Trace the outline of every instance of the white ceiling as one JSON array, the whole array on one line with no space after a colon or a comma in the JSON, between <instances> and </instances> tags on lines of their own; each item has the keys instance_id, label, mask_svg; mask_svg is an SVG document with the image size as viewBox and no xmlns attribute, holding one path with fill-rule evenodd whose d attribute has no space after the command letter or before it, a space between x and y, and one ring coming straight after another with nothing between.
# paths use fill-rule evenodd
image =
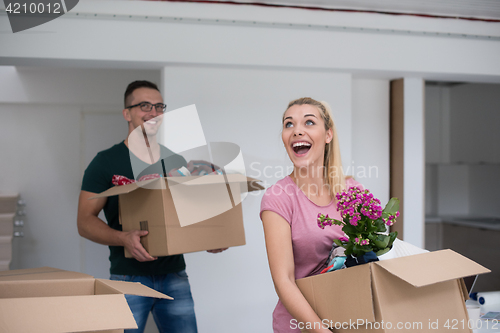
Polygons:
<instances>
[{"instance_id":1,"label":"white ceiling","mask_svg":"<svg viewBox=\"0 0 500 333\"><path fill-rule=\"evenodd\" d=\"M312 7L330 9L370 11L427 15L485 19L496 20L500 20L500 0L233 0L230 2L247 3L261 3L271 5L298 6L305 7ZM207 1L221 2L221 0L209 0Z\"/></svg>"}]
</instances>

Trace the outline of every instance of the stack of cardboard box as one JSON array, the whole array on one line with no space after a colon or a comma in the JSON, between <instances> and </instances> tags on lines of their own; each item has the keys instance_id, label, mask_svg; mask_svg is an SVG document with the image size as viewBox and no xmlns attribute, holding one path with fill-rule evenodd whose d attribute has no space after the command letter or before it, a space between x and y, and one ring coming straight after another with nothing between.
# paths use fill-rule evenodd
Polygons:
<instances>
[{"instance_id":1,"label":"stack of cardboard box","mask_svg":"<svg viewBox=\"0 0 500 333\"><path fill-rule=\"evenodd\" d=\"M12 195L0 195L0 271L4 271L9 269L10 264L12 260L12 242L14 230L14 218L16 215L17 207L17 203L19 199L19 195L16 194Z\"/></svg>"}]
</instances>

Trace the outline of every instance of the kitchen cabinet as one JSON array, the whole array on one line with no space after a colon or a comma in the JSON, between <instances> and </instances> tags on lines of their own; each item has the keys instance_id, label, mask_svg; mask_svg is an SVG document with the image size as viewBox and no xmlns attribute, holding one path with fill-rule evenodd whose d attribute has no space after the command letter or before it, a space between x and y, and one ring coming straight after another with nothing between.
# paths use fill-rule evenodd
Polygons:
<instances>
[{"instance_id":1,"label":"kitchen cabinet","mask_svg":"<svg viewBox=\"0 0 500 333\"><path fill-rule=\"evenodd\" d=\"M459 217L457 218L440 218L441 222L434 220L428 220L426 224L426 248L430 250L447 249L451 249L469 258L490 269L491 273L481 275L478 279L473 291L485 291L500 290L500 219L496 218L471 218Z\"/></svg>"}]
</instances>

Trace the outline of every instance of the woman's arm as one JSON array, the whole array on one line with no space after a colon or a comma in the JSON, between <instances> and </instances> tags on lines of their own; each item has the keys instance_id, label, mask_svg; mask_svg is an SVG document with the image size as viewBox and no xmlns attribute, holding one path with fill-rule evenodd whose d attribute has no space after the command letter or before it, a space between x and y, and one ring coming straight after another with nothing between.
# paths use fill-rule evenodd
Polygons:
<instances>
[{"instance_id":1,"label":"woman's arm","mask_svg":"<svg viewBox=\"0 0 500 333\"><path fill-rule=\"evenodd\" d=\"M298 288L295 282L295 272L290 225L278 214L271 211L263 211L261 216L263 222L267 252L271 273L277 294L287 310L298 322L309 323L310 327L316 328L307 331L311 333L330 333L330 331L322 325L321 320L313 310Z\"/></svg>"}]
</instances>

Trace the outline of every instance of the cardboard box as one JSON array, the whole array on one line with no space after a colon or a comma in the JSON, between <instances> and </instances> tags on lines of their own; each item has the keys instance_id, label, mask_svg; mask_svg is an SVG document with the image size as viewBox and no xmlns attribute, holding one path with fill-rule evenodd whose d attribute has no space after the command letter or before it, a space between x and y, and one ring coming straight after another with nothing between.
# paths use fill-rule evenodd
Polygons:
<instances>
[{"instance_id":1,"label":"cardboard box","mask_svg":"<svg viewBox=\"0 0 500 333\"><path fill-rule=\"evenodd\" d=\"M126 300L124 294L128 294L167 299L173 298L155 291L139 283L96 279L89 275L81 273L61 270L48 267L41 268L5 271L0 273L0 332L23 333L29 332L44 333L89 332L87 331L121 332L125 329L138 328Z\"/></svg>"},{"instance_id":2,"label":"cardboard box","mask_svg":"<svg viewBox=\"0 0 500 333\"><path fill-rule=\"evenodd\" d=\"M6 261L10 262L12 259L12 242L13 236L11 235L9 236L0 236L0 261Z\"/></svg>"},{"instance_id":3,"label":"cardboard box","mask_svg":"<svg viewBox=\"0 0 500 333\"><path fill-rule=\"evenodd\" d=\"M17 204L19 199L19 195L17 194L0 194L0 214L11 213L15 213L17 210Z\"/></svg>"},{"instance_id":4,"label":"cardboard box","mask_svg":"<svg viewBox=\"0 0 500 333\"><path fill-rule=\"evenodd\" d=\"M161 178L114 187L91 198L98 198L119 195L119 203L120 221L124 231L137 230L149 230L148 235L141 238L141 242L151 256L164 256L222 248L245 245L245 238L241 203L242 199L241 193L265 189L261 185L257 184L258 180L246 177L240 174L227 174L225 175L214 175ZM125 250L125 256L130 257L129 253Z\"/></svg>"},{"instance_id":5,"label":"cardboard box","mask_svg":"<svg viewBox=\"0 0 500 333\"><path fill-rule=\"evenodd\" d=\"M8 213L4 214L0 214L0 236L11 236L13 235L14 227L14 221L15 213Z\"/></svg>"},{"instance_id":6,"label":"cardboard box","mask_svg":"<svg viewBox=\"0 0 500 333\"><path fill-rule=\"evenodd\" d=\"M331 327L340 332L440 332L448 331L461 332L473 332L468 327L468 316L465 304L468 295L462 277L486 273L490 271L450 249L375 262L297 280L297 285L318 316Z\"/></svg>"}]
</instances>

